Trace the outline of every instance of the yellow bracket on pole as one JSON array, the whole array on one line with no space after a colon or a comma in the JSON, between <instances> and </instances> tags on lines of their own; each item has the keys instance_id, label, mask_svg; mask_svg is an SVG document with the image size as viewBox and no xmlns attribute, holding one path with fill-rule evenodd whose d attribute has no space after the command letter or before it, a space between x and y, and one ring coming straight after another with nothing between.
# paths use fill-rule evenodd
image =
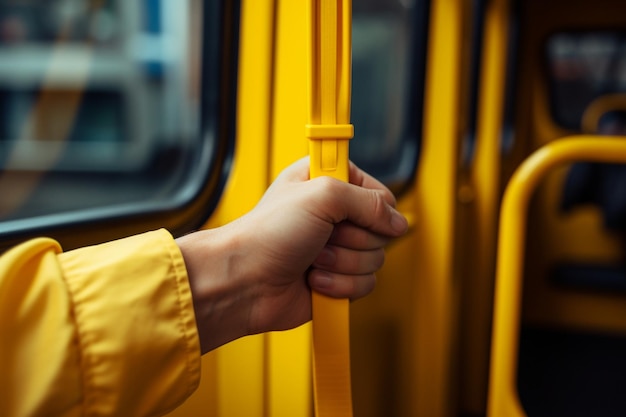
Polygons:
<instances>
[{"instance_id":1,"label":"yellow bracket on pole","mask_svg":"<svg viewBox=\"0 0 626 417\"><path fill-rule=\"evenodd\" d=\"M355 134L350 122L351 72L351 31L352 9L351 0L310 0L309 11L309 95L310 105L305 134L310 140L310 177L328 176L349 182L349 141ZM312 297L313 309L313 353L315 408L318 417L349 417L353 415L350 372L349 317L349 300L331 299L315 292Z\"/></svg>"}]
</instances>

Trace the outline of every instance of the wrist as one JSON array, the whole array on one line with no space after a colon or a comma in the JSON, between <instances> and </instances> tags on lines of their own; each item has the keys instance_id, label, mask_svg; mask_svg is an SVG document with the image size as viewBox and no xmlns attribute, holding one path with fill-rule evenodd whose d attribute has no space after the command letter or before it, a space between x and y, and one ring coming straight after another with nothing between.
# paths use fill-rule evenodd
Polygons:
<instances>
[{"instance_id":1,"label":"wrist","mask_svg":"<svg viewBox=\"0 0 626 417\"><path fill-rule=\"evenodd\" d=\"M221 228L197 232L175 239L184 258L191 290L202 352L203 354L231 341L247 335L249 313L253 299L251 288L245 282L245 278L242 272L242 263L237 235L224 230L230 226L225 226Z\"/></svg>"}]
</instances>

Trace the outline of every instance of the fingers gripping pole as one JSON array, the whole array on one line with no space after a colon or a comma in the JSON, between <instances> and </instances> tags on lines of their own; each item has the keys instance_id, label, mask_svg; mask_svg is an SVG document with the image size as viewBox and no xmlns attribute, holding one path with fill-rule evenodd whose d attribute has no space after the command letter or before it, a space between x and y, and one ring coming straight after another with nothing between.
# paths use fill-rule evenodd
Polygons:
<instances>
[{"instance_id":1,"label":"fingers gripping pole","mask_svg":"<svg viewBox=\"0 0 626 417\"><path fill-rule=\"evenodd\" d=\"M310 177L329 176L345 181L349 180L349 165L348 144L354 133L350 120L351 74L351 0L309 0L309 55L310 59L309 82L309 108L308 123L305 130L310 146ZM317 417L352 417L349 340L349 300L334 300L314 292L313 297L313 354L315 405Z\"/></svg>"}]
</instances>

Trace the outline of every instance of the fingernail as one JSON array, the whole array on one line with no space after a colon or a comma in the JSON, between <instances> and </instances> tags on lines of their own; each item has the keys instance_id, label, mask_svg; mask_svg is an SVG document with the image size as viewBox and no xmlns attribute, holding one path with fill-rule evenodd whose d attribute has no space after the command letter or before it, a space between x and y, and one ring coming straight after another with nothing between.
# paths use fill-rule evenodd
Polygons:
<instances>
[{"instance_id":1,"label":"fingernail","mask_svg":"<svg viewBox=\"0 0 626 417\"><path fill-rule=\"evenodd\" d=\"M312 285L314 289L327 289L331 288L333 284L333 280L331 275L325 271L317 270L313 273L312 280Z\"/></svg>"},{"instance_id":2,"label":"fingernail","mask_svg":"<svg viewBox=\"0 0 626 417\"><path fill-rule=\"evenodd\" d=\"M408 221L401 213L394 209L392 209L391 228L396 232L400 234L406 233L408 226Z\"/></svg>"},{"instance_id":3,"label":"fingernail","mask_svg":"<svg viewBox=\"0 0 626 417\"><path fill-rule=\"evenodd\" d=\"M319 254L315 261L316 265L329 267L335 265L336 261L336 256L335 252L327 247L325 246Z\"/></svg>"}]
</instances>

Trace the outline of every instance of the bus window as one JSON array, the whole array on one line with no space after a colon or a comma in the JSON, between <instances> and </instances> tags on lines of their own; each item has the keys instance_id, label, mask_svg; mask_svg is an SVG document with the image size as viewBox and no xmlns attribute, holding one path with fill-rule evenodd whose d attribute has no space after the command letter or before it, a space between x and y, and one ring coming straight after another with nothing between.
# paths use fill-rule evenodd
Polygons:
<instances>
[{"instance_id":1,"label":"bus window","mask_svg":"<svg viewBox=\"0 0 626 417\"><path fill-rule=\"evenodd\" d=\"M577 131L581 129L583 115L588 106L597 98L603 95L626 92L626 41L626 36L622 33L607 31L597 32L564 32L555 34L548 40L547 47L548 71L550 82L550 95L552 111L555 121L565 128Z\"/></svg>"},{"instance_id":2,"label":"bus window","mask_svg":"<svg viewBox=\"0 0 626 417\"><path fill-rule=\"evenodd\" d=\"M419 139L421 135L423 93L428 13L428 2L424 0L366 0L353 2L353 72L352 119L356 129L356 140L350 150L352 160L384 182L396 192L408 183L415 169L419 148Z\"/></svg>"},{"instance_id":3,"label":"bus window","mask_svg":"<svg viewBox=\"0 0 626 417\"><path fill-rule=\"evenodd\" d=\"M220 90L220 72L214 63L221 61L225 43L219 28L227 25L238 27L236 22L224 22L220 13L226 2L198 0L142 0L134 1L37 0L20 2L0 0L0 196L0 235L35 227L179 209L199 193L217 159L220 119L218 105Z\"/></svg>"}]
</instances>

